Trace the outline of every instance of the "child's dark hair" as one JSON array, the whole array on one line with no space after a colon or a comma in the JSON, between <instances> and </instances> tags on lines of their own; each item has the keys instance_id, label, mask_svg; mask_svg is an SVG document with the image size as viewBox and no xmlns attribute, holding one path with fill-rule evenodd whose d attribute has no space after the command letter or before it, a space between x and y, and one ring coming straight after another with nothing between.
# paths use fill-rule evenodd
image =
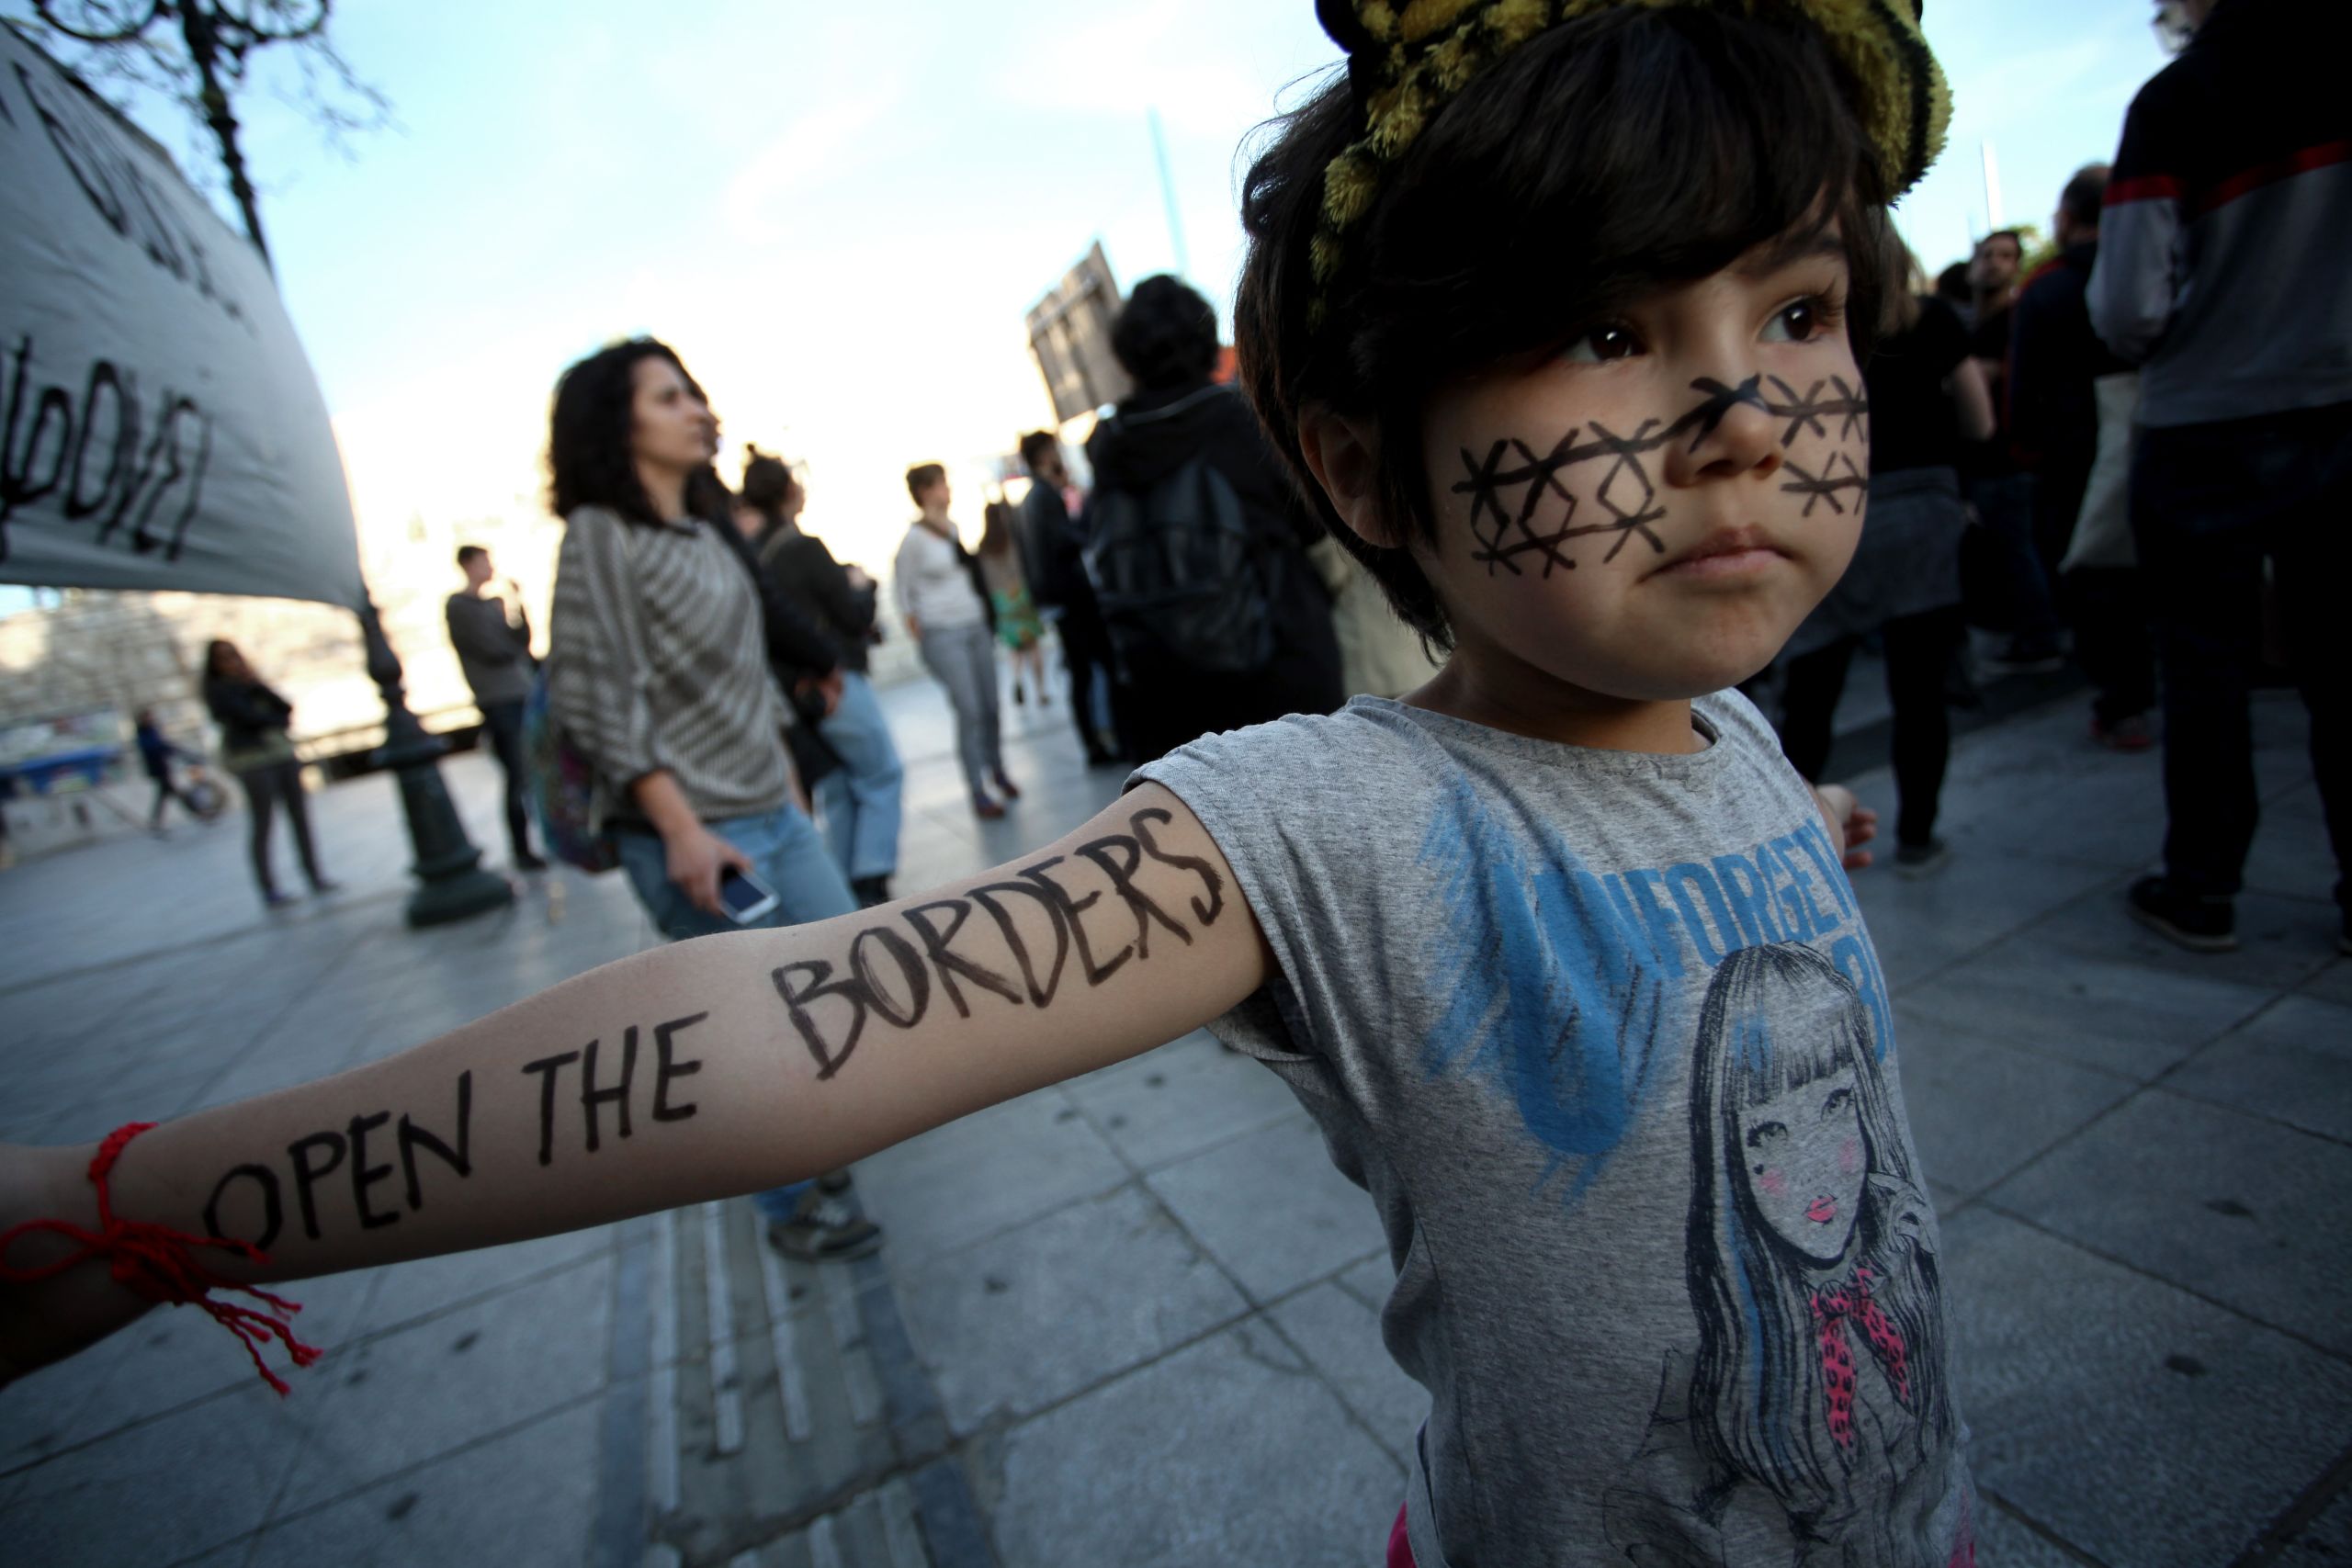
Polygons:
<instances>
[{"instance_id":1,"label":"child's dark hair","mask_svg":"<svg viewBox=\"0 0 2352 1568\"><path fill-rule=\"evenodd\" d=\"M1421 412L1429 393L1445 378L1555 346L1664 284L1707 277L1754 247L1786 241L1794 251L1836 222L1850 267L1847 320L1858 359L1867 355L1883 293L1883 177L1849 105L1852 86L1813 25L1792 18L1768 23L1702 7L1625 7L1553 26L1487 69L1430 120L1349 235L1346 265L1323 291L1320 324L1310 251L1323 207L1325 167L1362 132L1362 114L1341 73L1287 119L1247 175L1242 213L1250 243L1235 311L1241 378L1273 442L1329 529L1377 578L1402 618L1442 647L1453 639L1435 591L1406 548L1374 548L1340 524L1303 462L1297 411L1311 401L1373 423L1378 437L1382 513L1403 536L1431 543L1437 531L1421 446Z\"/></svg>"}]
</instances>

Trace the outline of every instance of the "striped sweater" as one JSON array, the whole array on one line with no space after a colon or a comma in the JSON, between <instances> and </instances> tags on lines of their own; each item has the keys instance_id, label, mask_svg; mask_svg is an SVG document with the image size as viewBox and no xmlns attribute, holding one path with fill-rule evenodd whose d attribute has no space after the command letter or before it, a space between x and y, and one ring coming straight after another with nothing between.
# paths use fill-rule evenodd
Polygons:
<instances>
[{"instance_id":1,"label":"striped sweater","mask_svg":"<svg viewBox=\"0 0 2352 1568\"><path fill-rule=\"evenodd\" d=\"M642 820L627 793L629 784L656 769L671 772L697 817L707 822L756 815L782 806L791 795L789 763L782 735L788 715L768 668L758 593L743 564L706 522L636 525L592 505L572 513L559 557L551 612L548 671L551 710L570 740L594 761L605 812L612 820Z\"/></svg>"}]
</instances>

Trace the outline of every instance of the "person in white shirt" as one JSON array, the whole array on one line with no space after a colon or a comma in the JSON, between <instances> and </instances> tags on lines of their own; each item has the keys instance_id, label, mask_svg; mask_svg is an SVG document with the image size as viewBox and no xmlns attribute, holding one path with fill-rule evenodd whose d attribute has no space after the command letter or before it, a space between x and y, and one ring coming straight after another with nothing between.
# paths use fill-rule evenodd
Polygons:
<instances>
[{"instance_id":1,"label":"person in white shirt","mask_svg":"<svg viewBox=\"0 0 2352 1568\"><path fill-rule=\"evenodd\" d=\"M987 604L975 582L968 558L947 514L952 496L944 467L929 462L909 469L906 481L919 512L897 554L893 571L896 604L925 665L945 690L955 714L958 750L976 815L984 819L1001 818L1006 810L997 796L1016 799L1020 792L1006 773L1001 757L998 682Z\"/></svg>"}]
</instances>

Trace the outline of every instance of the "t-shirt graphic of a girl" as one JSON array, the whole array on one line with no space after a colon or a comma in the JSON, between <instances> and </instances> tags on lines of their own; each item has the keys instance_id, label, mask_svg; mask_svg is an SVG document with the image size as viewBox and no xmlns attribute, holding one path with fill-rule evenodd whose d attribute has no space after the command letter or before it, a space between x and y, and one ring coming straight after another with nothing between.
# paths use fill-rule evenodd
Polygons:
<instances>
[{"instance_id":1,"label":"t-shirt graphic of a girl","mask_svg":"<svg viewBox=\"0 0 2352 1568\"><path fill-rule=\"evenodd\" d=\"M1729 953L1713 977L1701 1011L1690 1110L1694 1168L1687 1232L1687 1274L1698 1331L1696 1353L1668 1352L1657 1410L1626 1483L1610 1491L1604 1506L1611 1540L1630 1562L1713 1566L1731 1561L1766 1500L1785 1519L1790 1562L1855 1568L1947 1568L1918 1557L1921 1540L1954 1540L1951 1563L1973 1560L1963 1497L1949 1501L1940 1460L1952 1451L1957 1417L1948 1393L1940 1289L1931 1214L1888 1098L1867 1005L1827 959L1802 944L1777 942Z\"/></svg>"}]
</instances>

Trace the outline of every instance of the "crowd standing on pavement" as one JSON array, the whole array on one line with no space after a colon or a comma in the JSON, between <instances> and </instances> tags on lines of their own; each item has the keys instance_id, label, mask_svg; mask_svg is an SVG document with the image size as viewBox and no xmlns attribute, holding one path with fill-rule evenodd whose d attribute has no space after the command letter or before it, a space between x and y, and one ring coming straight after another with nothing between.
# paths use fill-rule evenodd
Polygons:
<instances>
[{"instance_id":1,"label":"crowd standing on pavement","mask_svg":"<svg viewBox=\"0 0 2352 1568\"><path fill-rule=\"evenodd\" d=\"M902 768L867 678L877 586L797 526L806 491L784 461L751 449L738 494L717 479L718 419L674 352L639 338L582 359L558 383L548 455L563 541L544 669L477 550L447 619L506 775L514 863L531 869L521 756L533 702L585 763L589 822L665 937L793 931L673 948L368 1069L381 1099L596 1008L695 1024L699 1099L731 1110L582 1169L560 1201L521 1182L455 1194L435 1243L450 1249L752 1186L779 1248L832 1261L881 1245L828 1166L1204 1024L1286 1079L1381 1210L1398 1265L1387 1338L1438 1403L1388 1543L1395 1564L1544 1560L1568 1542L1632 1561L1972 1562L1972 1495L1951 1397L1932 1204L1909 1143L1885 987L1843 873L1868 864L1876 816L1826 779L1838 699L1858 650L1883 652L1892 705L1895 871L1932 875L1952 852L1936 829L1954 700L1972 694L1970 553L2007 637L1983 673L2035 674L2076 659L2093 687L2089 743L2163 755L2164 869L2130 888L2128 913L2188 950L2227 951L2257 804L2248 705L2273 623L2311 718L2312 757L2339 867L2352 848L2352 677L2327 608L2352 560L2352 299L2337 260L2352 232L2346 99L2330 80L2352 22L2278 0L2182 0L2185 51L2134 100L2113 165L2087 164L2060 192L2049 255L2000 229L1931 285L1885 212L1932 158L1949 106L1913 23L1865 0L1803 0L1788 13L1599 4L1536 27L1509 0L1420 19L1364 0L1318 7L1354 67L1289 117L1248 178L1238 383L1222 378L1215 307L1173 276L1138 283L1111 333L1136 391L1093 425L1081 492L1053 430L1021 437L1025 496L989 503L977 553L963 546L943 464L915 464L890 600L950 706L972 812L1008 815L997 645L1046 707L1052 635L1083 761L1134 768L1132 792L1057 847L910 904L892 902ZM217 643L204 693L254 807L254 870L273 905L266 829L280 803L320 890L282 702ZM155 1146L139 1195L165 1211L287 1114L247 1107ZM367 1260L358 1233L288 1243L277 1277ZM1540 243L1498 253L1473 218L1506 205ZM1133 917L1125 945L1097 952L1080 913ZM1735 690L1778 660L1777 724ZM1633 139L1634 107L1664 97L1688 112ZM778 1001L808 1059L774 1070ZM289 1103L324 1116L343 1102L312 1085ZM1561 1359L1610 1375L1571 1389Z\"/></svg>"}]
</instances>

